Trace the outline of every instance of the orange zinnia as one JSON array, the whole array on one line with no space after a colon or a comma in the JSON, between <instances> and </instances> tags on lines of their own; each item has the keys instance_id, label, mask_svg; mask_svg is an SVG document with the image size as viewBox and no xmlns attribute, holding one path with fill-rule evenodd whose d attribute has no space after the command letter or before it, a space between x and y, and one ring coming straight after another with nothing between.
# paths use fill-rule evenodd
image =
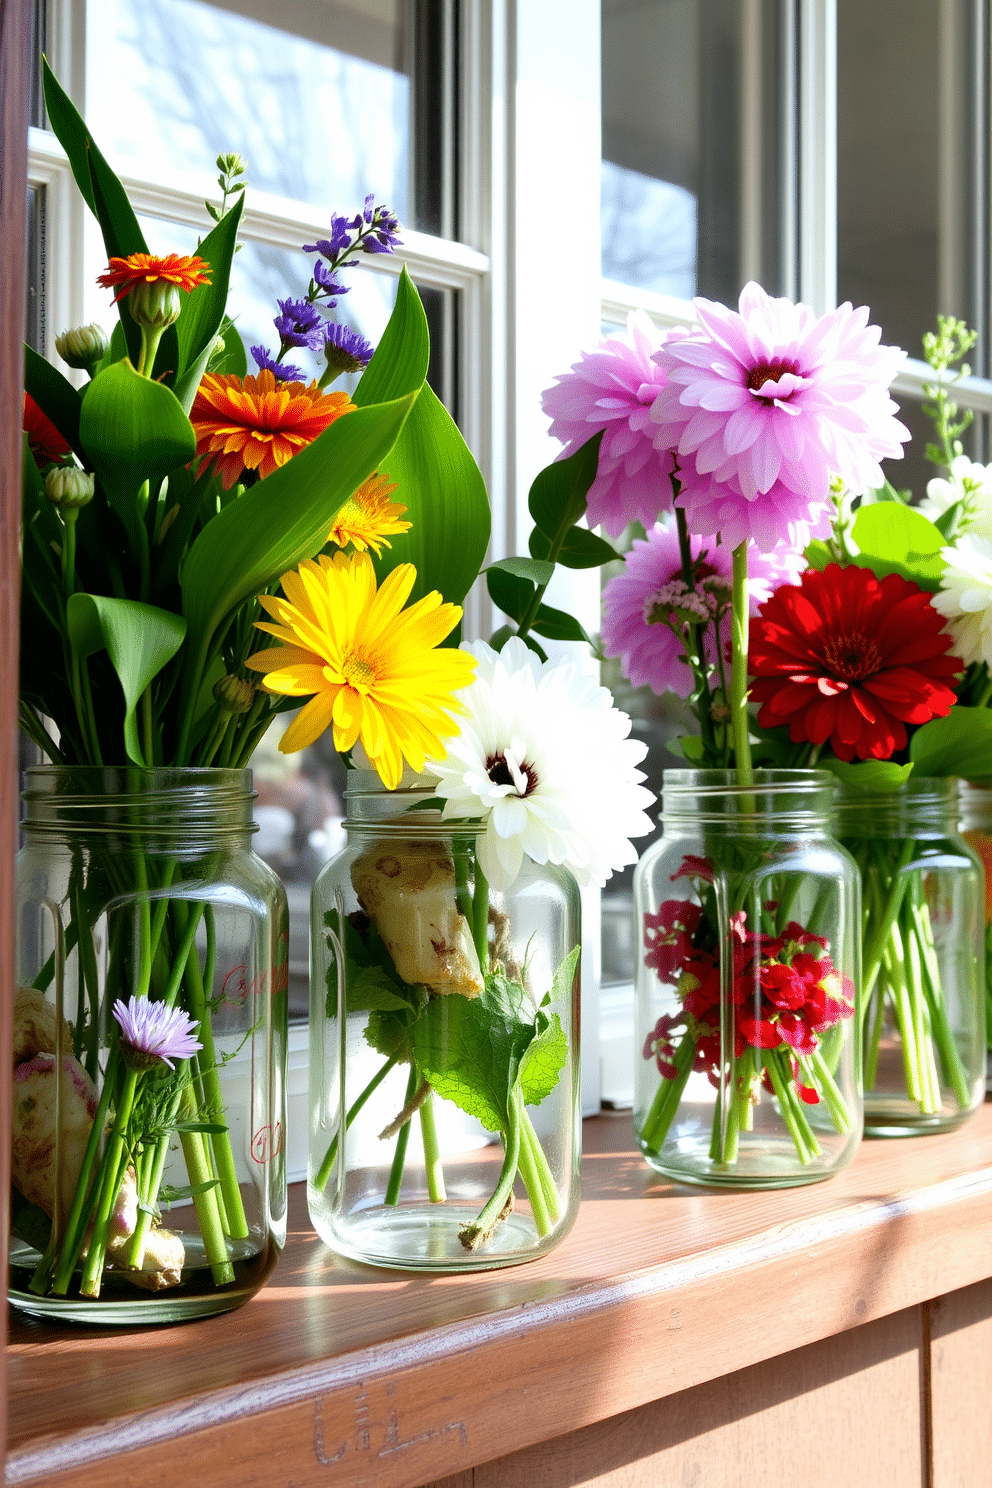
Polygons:
<instances>
[{"instance_id":1,"label":"orange zinnia","mask_svg":"<svg viewBox=\"0 0 992 1488\"><path fill-rule=\"evenodd\" d=\"M22 427L28 438L29 449L39 469L43 470L71 452L70 447L56 427L29 394L24 392Z\"/></svg>"},{"instance_id":2,"label":"orange zinnia","mask_svg":"<svg viewBox=\"0 0 992 1488\"><path fill-rule=\"evenodd\" d=\"M245 470L256 470L264 478L309 444L340 416L356 408L345 392L322 393L315 382L307 386L300 382L277 383L271 371L263 370L256 375L204 374L189 415L197 437L197 454L209 456L226 490L230 488Z\"/></svg>"},{"instance_id":3,"label":"orange zinnia","mask_svg":"<svg viewBox=\"0 0 992 1488\"><path fill-rule=\"evenodd\" d=\"M114 303L120 301L140 285L164 281L188 292L199 285L209 283L210 265L198 256L171 255L159 256L138 252L125 257L110 257L108 270L97 277L97 283L106 288L118 288Z\"/></svg>"},{"instance_id":4,"label":"orange zinnia","mask_svg":"<svg viewBox=\"0 0 992 1488\"><path fill-rule=\"evenodd\" d=\"M387 535L400 534L410 529L412 524L401 519L407 507L389 499L398 486L381 472L375 472L355 492L338 511L327 540L343 548L350 543L357 551L372 550L378 558L383 546L392 547Z\"/></svg>"}]
</instances>

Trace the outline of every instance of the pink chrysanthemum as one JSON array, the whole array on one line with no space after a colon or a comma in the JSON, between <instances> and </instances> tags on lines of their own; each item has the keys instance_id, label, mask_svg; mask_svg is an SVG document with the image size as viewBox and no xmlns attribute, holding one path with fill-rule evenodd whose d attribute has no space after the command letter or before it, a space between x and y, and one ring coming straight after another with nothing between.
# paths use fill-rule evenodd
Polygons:
<instances>
[{"instance_id":1,"label":"pink chrysanthemum","mask_svg":"<svg viewBox=\"0 0 992 1488\"><path fill-rule=\"evenodd\" d=\"M674 464L669 450L655 447L655 429L649 411L665 382L665 373L651 357L673 332L661 332L643 311L632 312L628 319L626 333L601 340L594 351L587 352L543 394L542 408L553 419L549 433L565 445L560 458L571 455L600 429L605 431L600 451L597 476L588 494L588 525L601 525L610 536L617 536L632 520L650 528L660 512L672 510L671 472Z\"/></svg>"},{"instance_id":2,"label":"pink chrysanthemum","mask_svg":"<svg viewBox=\"0 0 992 1488\"><path fill-rule=\"evenodd\" d=\"M730 547L750 536L766 551L787 529L798 535L803 523L818 526L834 474L856 493L883 484L879 460L900 456L910 433L894 416L898 409L886 390L906 353L880 345L880 328L868 325L868 308L852 309L849 302L820 318L807 306L769 297L757 284L749 283L740 296L738 313L702 298L693 302L700 330L662 345L654 357L668 377L651 410L659 450L677 449L685 490L679 504L685 507L690 529L705 534L719 530ZM713 493L713 481L727 485L727 493Z\"/></svg>"},{"instance_id":3,"label":"pink chrysanthemum","mask_svg":"<svg viewBox=\"0 0 992 1488\"><path fill-rule=\"evenodd\" d=\"M688 459L681 475L682 488L675 504L685 511L689 530L706 537L718 533L729 551L748 539L754 544L749 554L749 572L754 570L757 551L768 556L780 542L791 551L802 551L813 538L827 538L832 530L834 510L832 501L812 502L809 497L791 490L779 481L755 500L745 498L736 476L721 481L710 475L699 475Z\"/></svg>"},{"instance_id":4,"label":"pink chrysanthemum","mask_svg":"<svg viewBox=\"0 0 992 1488\"><path fill-rule=\"evenodd\" d=\"M648 623L646 612L668 596L675 604L682 577L679 543L676 529L657 525L649 531L645 540L635 540L622 573L608 583L603 594L602 646L607 656L620 658L622 671L633 686L649 685L657 695L669 690L684 698L692 692L693 676L678 638L665 623ZM805 564L801 554L782 545L770 554L749 553L749 593L751 614L783 583L795 583ZM728 605L732 571L731 548L693 536L690 545L694 559L706 552L701 572L704 591L721 592ZM715 663L712 624L708 626L704 642L708 663ZM730 640L729 609L720 623L720 632L725 654Z\"/></svg>"}]
</instances>

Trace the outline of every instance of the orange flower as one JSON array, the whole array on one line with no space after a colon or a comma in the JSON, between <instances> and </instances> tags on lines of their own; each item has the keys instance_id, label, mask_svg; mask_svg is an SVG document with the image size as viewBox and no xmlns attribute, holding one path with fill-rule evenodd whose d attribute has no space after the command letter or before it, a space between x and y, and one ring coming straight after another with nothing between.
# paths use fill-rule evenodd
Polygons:
<instances>
[{"instance_id":1,"label":"orange flower","mask_svg":"<svg viewBox=\"0 0 992 1488\"><path fill-rule=\"evenodd\" d=\"M277 383L271 371L265 370L242 379L234 375L204 374L189 416L197 437L197 454L210 456L226 490L230 488L245 470L257 470L262 478L272 472L313 441L332 422L355 407L345 392L322 393L314 382L307 386L300 382Z\"/></svg>"},{"instance_id":2,"label":"orange flower","mask_svg":"<svg viewBox=\"0 0 992 1488\"><path fill-rule=\"evenodd\" d=\"M29 394L24 392L22 428L28 437L29 448L38 468L42 470L70 453L70 447L57 429Z\"/></svg>"},{"instance_id":3,"label":"orange flower","mask_svg":"<svg viewBox=\"0 0 992 1488\"><path fill-rule=\"evenodd\" d=\"M338 510L329 534L329 541L343 548L350 543L358 552L369 548L379 557L383 545L392 547L387 535L395 535L409 530L412 524L401 519L407 507L389 499L398 486L381 472L374 472Z\"/></svg>"},{"instance_id":4,"label":"orange flower","mask_svg":"<svg viewBox=\"0 0 992 1488\"><path fill-rule=\"evenodd\" d=\"M110 257L108 270L97 277L97 283L106 288L118 288L114 303L121 300L139 286L164 281L188 292L199 285L209 283L210 265L199 257L172 254L160 256L140 252L124 257Z\"/></svg>"}]
</instances>

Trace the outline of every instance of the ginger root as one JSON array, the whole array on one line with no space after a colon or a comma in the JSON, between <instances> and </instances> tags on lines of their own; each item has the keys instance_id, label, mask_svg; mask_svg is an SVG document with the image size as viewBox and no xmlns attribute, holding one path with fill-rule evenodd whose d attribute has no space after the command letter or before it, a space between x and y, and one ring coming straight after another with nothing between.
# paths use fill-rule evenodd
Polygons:
<instances>
[{"instance_id":1,"label":"ginger root","mask_svg":"<svg viewBox=\"0 0 992 1488\"><path fill-rule=\"evenodd\" d=\"M434 993L456 993L470 997L479 996L484 986L478 955L466 920L457 907L454 863L441 842L403 840L377 843L354 861L351 871L352 882L363 910L373 921L392 958L398 975L409 984L424 984Z\"/></svg>"}]
</instances>

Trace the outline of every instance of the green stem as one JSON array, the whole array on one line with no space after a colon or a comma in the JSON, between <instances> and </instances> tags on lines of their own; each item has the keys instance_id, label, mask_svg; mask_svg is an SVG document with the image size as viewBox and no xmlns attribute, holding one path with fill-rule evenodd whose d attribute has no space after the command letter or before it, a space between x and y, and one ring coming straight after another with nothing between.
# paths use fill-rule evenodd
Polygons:
<instances>
[{"instance_id":1,"label":"green stem","mask_svg":"<svg viewBox=\"0 0 992 1488\"><path fill-rule=\"evenodd\" d=\"M683 1036L675 1053L673 1063L677 1073L673 1078L662 1078L639 1133L640 1140L648 1151L657 1156L664 1141L693 1068L697 1045L695 1040L687 1031Z\"/></svg>"},{"instance_id":2,"label":"green stem","mask_svg":"<svg viewBox=\"0 0 992 1488\"><path fill-rule=\"evenodd\" d=\"M846 1134L853 1130L854 1122L850 1109L832 1073L819 1048L815 1048L810 1056L797 1056L799 1065L807 1074L807 1083L816 1088L827 1105L837 1131Z\"/></svg>"},{"instance_id":3,"label":"green stem","mask_svg":"<svg viewBox=\"0 0 992 1488\"><path fill-rule=\"evenodd\" d=\"M346 1132L367 1101L397 1063L399 1059L399 1053L394 1053L383 1065L357 1098L346 1114L345 1128ZM314 1179L314 1185L319 1191L323 1190L329 1179L337 1153L338 1143L338 1134L334 1135L329 1145L317 1174Z\"/></svg>"},{"instance_id":4,"label":"green stem","mask_svg":"<svg viewBox=\"0 0 992 1488\"><path fill-rule=\"evenodd\" d=\"M474 1222L463 1227L458 1234L465 1249L475 1250L481 1247L490 1237L504 1212L512 1192L513 1184L519 1168L521 1141L521 1124L511 1108L508 1132L504 1134L504 1159L494 1192Z\"/></svg>"},{"instance_id":5,"label":"green stem","mask_svg":"<svg viewBox=\"0 0 992 1488\"><path fill-rule=\"evenodd\" d=\"M731 689L730 705L732 729L735 747L735 761L738 785L749 786L753 781L747 703L748 631L749 627L748 594L747 542L734 549L732 557L733 573Z\"/></svg>"},{"instance_id":6,"label":"green stem","mask_svg":"<svg viewBox=\"0 0 992 1488\"><path fill-rule=\"evenodd\" d=\"M235 1278L222 1222L215 1186L201 1186L214 1184L215 1178L207 1144L202 1133L197 1131L182 1131L180 1135L188 1175L192 1188L202 1190L194 1193L193 1200L208 1262L214 1283L219 1286L231 1283ZM190 1088L186 1086L183 1093L182 1108L183 1119L193 1121L199 1119Z\"/></svg>"},{"instance_id":7,"label":"green stem","mask_svg":"<svg viewBox=\"0 0 992 1488\"><path fill-rule=\"evenodd\" d=\"M782 1067L778 1050L766 1051L764 1066L769 1074L782 1118L793 1139L800 1162L807 1166L821 1151L803 1110L800 1099L791 1078L791 1068L787 1076Z\"/></svg>"},{"instance_id":8,"label":"green stem","mask_svg":"<svg viewBox=\"0 0 992 1488\"><path fill-rule=\"evenodd\" d=\"M705 628L690 623L689 630L690 645L686 647L686 653L694 680L694 704L706 761L715 760L717 747L713 727L707 665L702 642ZM691 553L691 544L685 513L681 508L676 508L676 521L683 581L691 592L695 592L694 565ZM673 490L677 493L677 480L672 475Z\"/></svg>"},{"instance_id":9,"label":"green stem","mask_svg":"<svg viewBox=\"0 0 992 1488\"><path fill-rule=\"evenodd\" d=\"M476 858L474 890L472 905L472 922L474 939L482 974L486 976L489 970L488 935L489 915L489 885Z\"/></svg>"},{"instance_id":10,"label":"green stem","mask_svg":"<svg viewBox=\"0 0 992 1488\"><path fill-rule=\"evenodd\" d=\"M126 1159L125 1140L138 1082L138 1071L126 1069L122 1089L102 1166L102 1183L80 1287L80 1295L88 1297L99 1297L107 1245L110 1216L119 1192Z\"/></svg>"},{"instance_id":11,"label":"green stem","mask_svg":"<svg viewBox=\"0 0 992 1488\"><path fill-rule=\"evenodd\" d=\"M436 1125L434 1105L434 1092L429 1092L419 1109L419 1115L424 1155L427 1186L429 1198L432 1203L440 1203L445 1201L446 1195L441 1157Z\"/></svg>"},{"instance_id":12,"label":"green stem","mask_svg":"<svg viewBox=\"0 0 992 1488\"><path fill-rule=\"evenodd\" d=\"M554 1227L560 1217L560 1195L544 1151L525 1105L521 1102L521 1140L520 1173L528 1189L533 1207L533 1192L535 1185L539 1185L544 1209L548 1215L549 1229Z\"/></svg>"},{"instance_id":13,"label":"green stem","mask_svg":"<svg viewBox=\"0 0 992 1488\"><path fill-rule=\"evenodd\" d=\"M397 1133L396 1144L384 1201L386 1205L394 1206L398 1203L410 1132L410 1120L408 1119ZM420 1078L415 1065L411 1063L404 1104L404 1108L413 1101L420 1084Z\"/></svg>"},{"instance_id":14,"label":"green stem","mask_svg":"<svg viewBox=\"0 0 992 1488\"><path fill-rule=\"evenodd\" d=\"M871 993L880 968L885 945L898 914L909 882L909 876L905 871L914 857L915 843L910 839L904 839L900 849L898 859L893 870L882 912L873 928L870 941L865 945L863 976L863 998L867 998Z\"/></svg>"}]
</instances>

